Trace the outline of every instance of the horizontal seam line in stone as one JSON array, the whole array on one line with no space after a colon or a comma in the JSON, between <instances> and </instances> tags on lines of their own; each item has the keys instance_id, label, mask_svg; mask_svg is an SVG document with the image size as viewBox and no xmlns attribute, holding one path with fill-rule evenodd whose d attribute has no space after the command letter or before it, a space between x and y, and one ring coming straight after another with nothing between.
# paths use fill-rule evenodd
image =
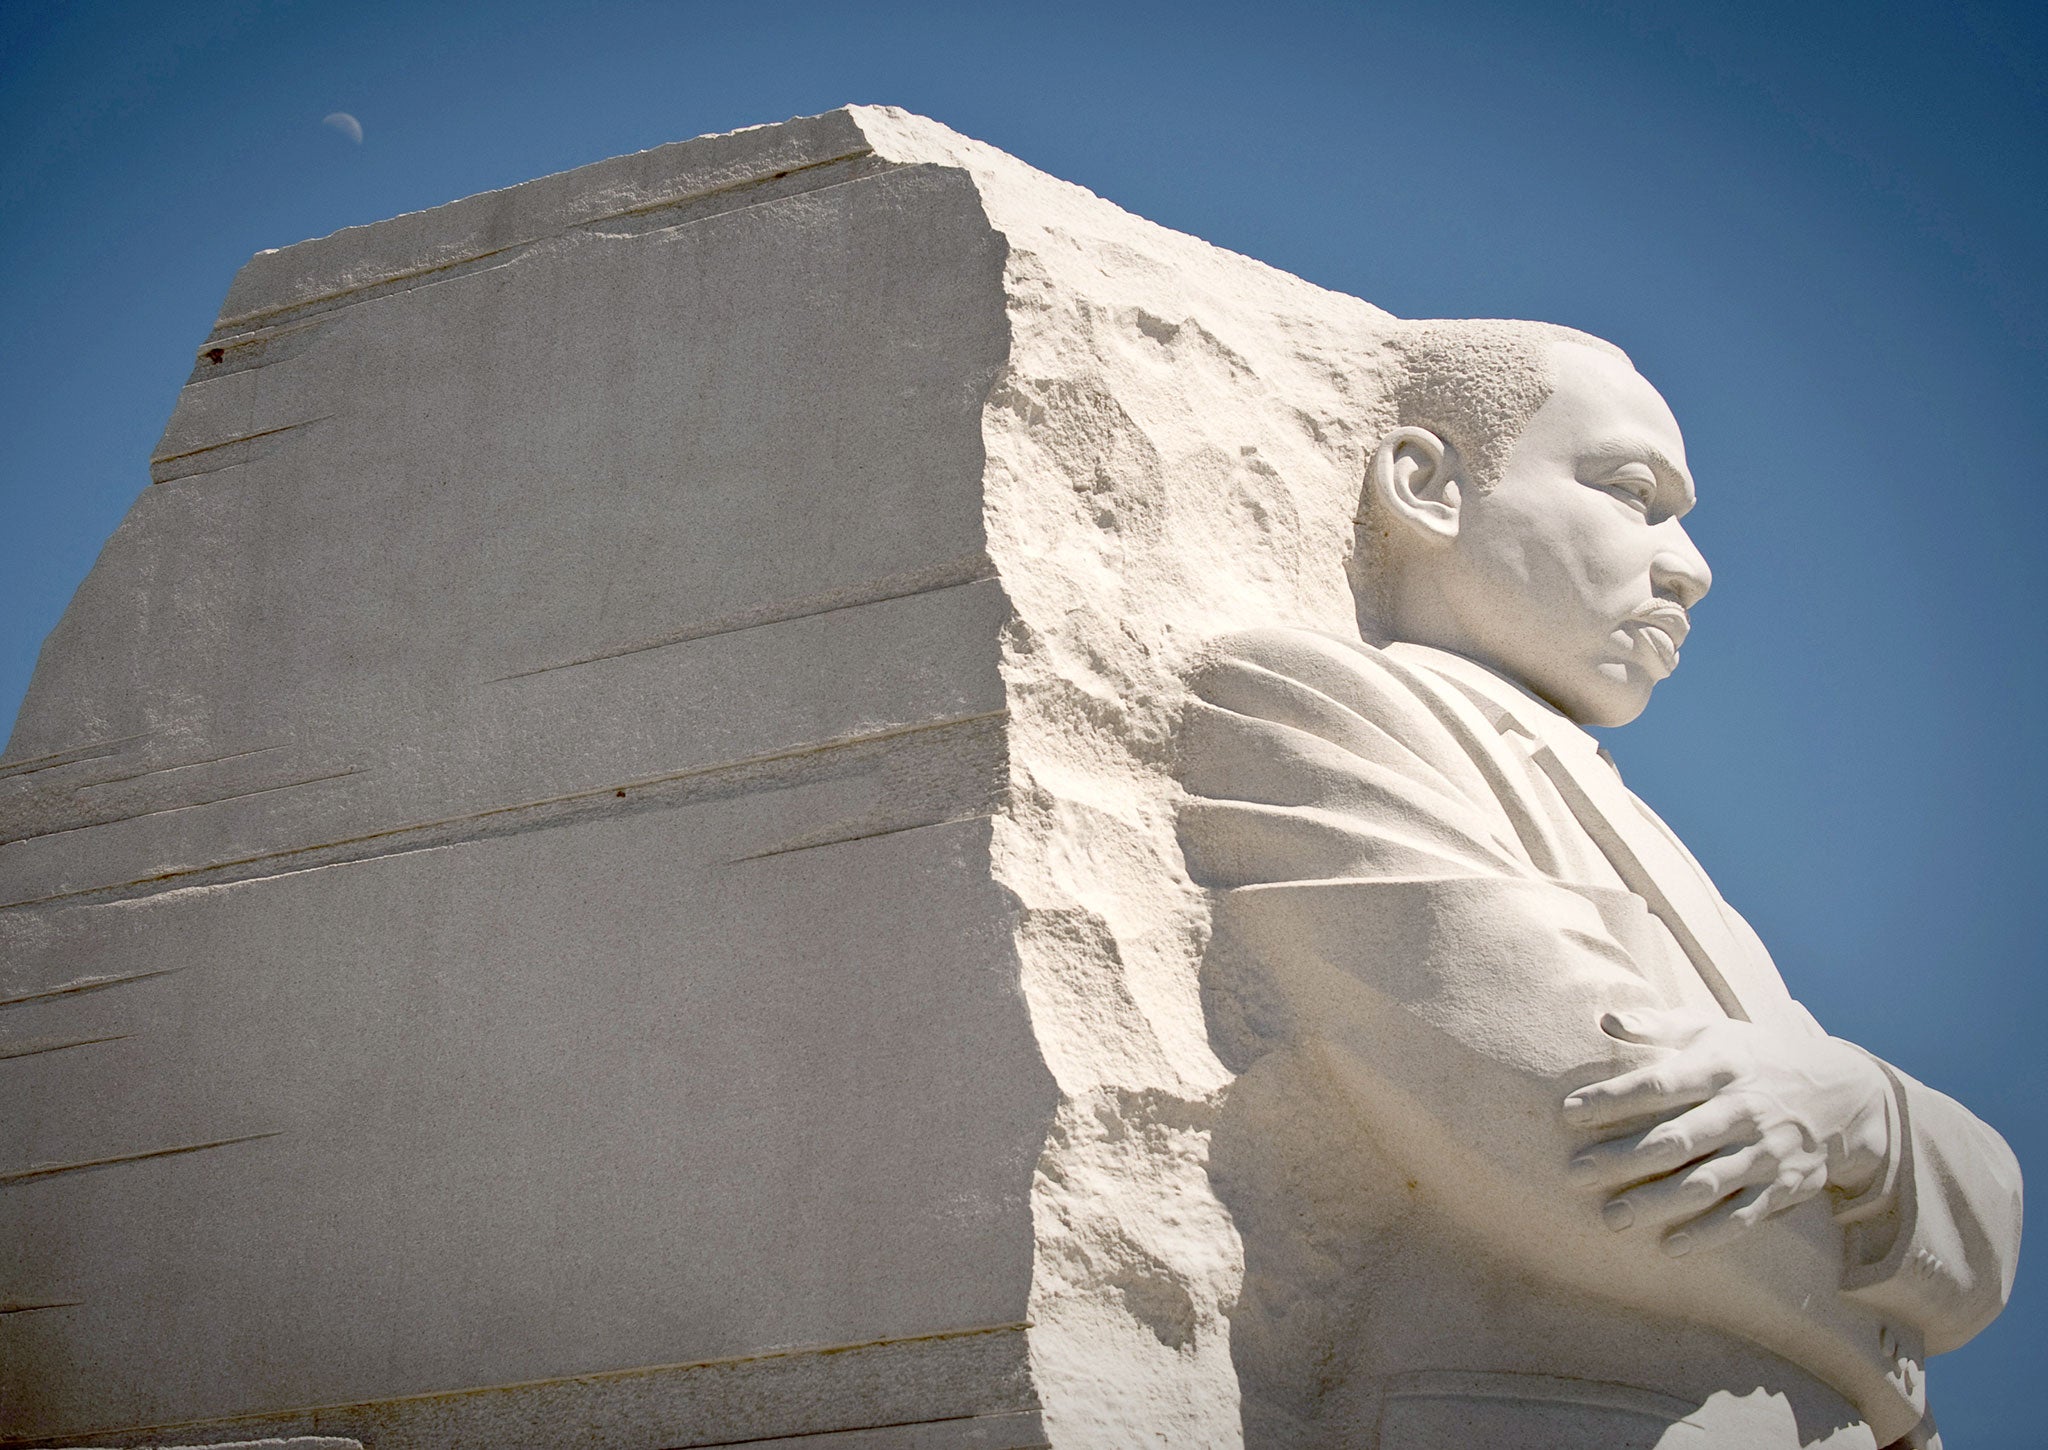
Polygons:
<instances>
[{"instance_id":1,"label":"horizontal seam line in stone","mask_svg":"<svg viewBox=\"0 0 2048 1450\"><path fill-rule=\"evenodd\" d=\"M938 582L865 594L839 602L800 606L788 612L762 613L758 618L740 614L736 623L716 622L651 641L625 646L588 656L520 671L481 682L487 684L502 683L673 646L870 605L912 598L987 581L996 577L993 561L985 555L967 562L958 574L940 576Z\"/></svg>"},{"instance_id":2,"label":"horizontal seam line in stone","mask_svg":"<svg viewBox=\"0 0 2048 1450\"><path fill-rule=\"evenodd\" d=\"M1003 718L1008 708L999 708L858 734L642 779L619 782L471 813L400 826L334 841L285 848L128 881L53 893L47 896L0 903L0 913L90 898L107 901L144 898L189 886L212 884L187 879L316 852L337 851L381 841L393 842L391 849L346 855L258 875L227 878L218 884L244 884L333 865L356 864L389 856L549 828L563 822L541 820L475 836L427 842L418 846L399 844L404 839L437 830L579 801L599 802L621 790L642 790L686 780L885 741L918 733Z\"/></svg>"},{"instance_id":3,"label":"horizontal seam line in stone","mask_svg":"<svg viewBox=\"0 0 2048 1450\"><path fill-rule=\"evenodd\" d=\"M786 169L779 177L773 173L752 175L724 185L577 220L561 222L556 228L439 261L431 265L399 270L272 308L221 319L208 339L209 347L285 322L331 310L357 294L396 283L409 282L511 252L521 252L547 240L615 220L716 198L876 154L871 145ZM236 331L222 336L220 326L232 326Z\"/></svg>"},{"instance_id":4,"label":"horizontal seam line in stone","mask_svg":"<svg viewBox=\"0 0 2048 1450\"><path fill-rule=\"evenodd\" d=\"M80 783L74 788L78 790L96 789L120 783L249 757L284 748L279 744L234 752L220 756L155 767L118 776Z\"/></svg>"},{"instance_id":5,"label":"horizontal seam line in stone","mask_svg":"<svg viewBox=\"0 0 2048 1450\"><path fill-rule=\"evenodd\" d=\"M566 224L556 235L597 227L622 218L647 216L665 210L684 207L730 194L767 186L815 171L877 156L872 147L867 146L784 170L755 176L710 190L643 204ZM798 188L787 194L800 195L842 184L828 179L824 186ZM892 163L892 169L900 168L904 163ZM532 240L546 240L545 235Z\"/></svg>"},{"instance_id":6,"label":"horizontal seam line in stone","mask_svg":"<svg viewBox=\"0 0 2048 1450\"><path fill-rule=\"evenodd\" d=\"M0 1061L10 1061L83 1046L126 1040L131 1034L126 1033L79 1039L49 1041L40 1039L0 1044Z\"/></svg>"},{"instance_id":7,"label":"horizontal seam line in stone","mask_svg":"<svg viewBox=\"0 0 2048 1450\"><path fill-rule=\"evenodd\" d=\"M177 453L152 456L148 461L152 468L180 462L236 445L274 436L329 420L336 415L322 415L244 434L237 435Z\"/></svg>"},{"instance_id":8,"label":"horizontal seam line in stone","mask_svg":"<svg viewBox=\"0 0 2048 1450\"><path fill-rule=\"evenodd\" d=\"M652 206L636 212L618 214L567 227L560 233L536 240L535 246L563 237L581 235L625 240L656 236L799 197L814 196L842 187L861 184L917 164L886 161L864 152L826 165L840 166L871 158L882 162L876 170L861 174L850 174L823 180L817 184L778 191L771 195L710 209L699 209L699 202L716 199L719 194ZM671 221L659 221L630 230L605 230L608 225L624 220L658 219L663 211L686 213ZM788 177L772 177L755 185L763 190ZM800 171L791 171L788 176L801 175Z\"/></svg>"},{"instance_id":9,"label":"horizontal seam line in stone","mask_svg":"<svg viewBox=\"0 0 2048 1450\"><path fill-rule=\"evenodd\" d=\"M138 1425L104 1425L46 1435L0 1439L0 1446L24 1445L39 1440L83 1441L98 1435L137 1435L162 1431L259 1424L359 1410L387 1412L392 1406L561 1386L596 1385L638 1377L813 1356L834 1355L862 1350L1020 1332L1033 1328L1032 1321L1028 1320L833 1345L792 1347L697 1361L632 1367L619 1370L400 1396L385 1400L340 1402L267 1411L227 1417Z\"/></svg>"},{"instance_id":10,"label":"horizontal seam line in stone","mask_svg":"<svg viewBox=\"0 0 2048 1450\"><path fill-rule=\"evenodd\" d=\"M74 979L52 987L0 999L0 1007L20 1005L70 995L95 991L145 980L173 973L178 968L159 968L139 972Z\"/></svg>"},{"instance_id":11,"label":"horizontal seam line in stone","mask_svg":"<svg viewBox=\"0 0 2048 1450\"><path fill-rule=\"evenodd\" d=\"M878 1431L984 1420L1017 1419L1037 1413L1027 1409L1012 1409L863 1424L844 1424L816 1430L787 1431L735 1440L700 1441L678 1441L666 1446L664 1450L734 1450L738 1447L776 1444L816 1437L861 1434ZM1034 1446L1048 1443L1039 1440Z\"/></svg>"},{"instance_id":12,"label":"horizontal seam line in stone","mask_svg":"<svg viewBox=\"0 0 2048 1450\"><path fill-rule=\"evenodd\" d=\"M727 864L769 859L783 855L876 839L912 831L957 824L973 820L994 819L994 811L975 811L960 815L951 816L852 835L733 857Z\"/></svg>"},{"instance_id":13,"label":"horizontal seam line in stone","mask_svg":"<svg viewBox=\"0 0 2048 1450\"><path fill-rule=\"evenodd\" d=\"M269 357L270 346L286 341L297 335L313 333L328 325L332 314L327 312L315 312L304 318L257 326L243 332L221 335L217 319L214 335L208 337L207 344L196 351L194 373L188 377L187 386L196 381L213 382L289 359ZM222 361L215 363L210 354L217 349L223 353ZM205 360L206 370L203 375L197 372L199 359ZM251 356L251 349L262 348L259 354Z\"/></svg>"},{"instance_id":14,"label":"horizontal seam line in stone","mask_svg":"<svg viewBox=\"0 0 2048 1450\"><path fill-rule=\"evenodd\" d=\"M70 1162L31 1165L25 1168L0 1173L0 1188L56 1176L192 1153L280 1136L279 1129L219 1139Z\"/></svg>"},{"instance_id":15,"label":"horizontal seam line in stone","mask_svg":"<svg viewBox=\"0 0 2048 1450\"><path fill-rule=\"evenodd\" d=\"M128 815L0 839L0 845L20 844L102 827L246 799L256 796L335 780L362 773L364 767L351 767L333 773L181 804L161 807Z\"/></svg>"},{"instance_id":16,"label":"horizontal seam line in stone","mask_svg":"<svg viewBox=\"0 0 2048 1450\"><path fill-rule=\"evenodd\" d=\"M119 746L150 738L147 733L112 740L97 742L9 764L0 768L0 780L106 757L118 753Z\"/></svg>"}]
</instances>

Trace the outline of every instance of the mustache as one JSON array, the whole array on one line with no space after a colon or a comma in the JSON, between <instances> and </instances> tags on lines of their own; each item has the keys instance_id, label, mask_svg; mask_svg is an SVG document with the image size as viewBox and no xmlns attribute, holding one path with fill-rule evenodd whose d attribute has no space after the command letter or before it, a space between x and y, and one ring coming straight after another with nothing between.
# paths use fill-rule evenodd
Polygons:
<instances>
[{"instance_id":1,"label":"mustache","mask_svg":"<svg viewBox=\"0 0 2048 1450\"><path fill-rule=\"evenodd\" d=\"M1660 598L1652 598L1631 612L1626 622L1644 624L1660 629L1670 637L1674 645L1682 645L1691 628L1688 612L1675 602Z\"/></svg>"}]
</instances>

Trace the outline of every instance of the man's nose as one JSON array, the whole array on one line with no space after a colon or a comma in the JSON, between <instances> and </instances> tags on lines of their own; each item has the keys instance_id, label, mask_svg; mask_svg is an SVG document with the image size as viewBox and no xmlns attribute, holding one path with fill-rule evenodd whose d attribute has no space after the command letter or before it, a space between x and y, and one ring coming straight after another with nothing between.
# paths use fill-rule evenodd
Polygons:
<instances>
[{"instance_id":1,"label":"man's nose","mask_svg":"<svg viewBox=\"0 0 2048 1450\"><path fill-rule=\"evenodd\" d=\"M1651 564L1651 583L1656 594L1670 597L1689 611L1708 592L1712 581L1712 573L1704 558L1682 527L1674 518L1664 525L1664 535Z\"/></svg>"}]
</instances>

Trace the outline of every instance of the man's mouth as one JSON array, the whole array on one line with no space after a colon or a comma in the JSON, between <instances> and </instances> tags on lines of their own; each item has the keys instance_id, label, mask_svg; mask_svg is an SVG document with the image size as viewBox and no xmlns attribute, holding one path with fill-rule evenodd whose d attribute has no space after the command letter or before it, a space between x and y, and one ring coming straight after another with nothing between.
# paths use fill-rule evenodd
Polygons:
<instances>
[{"instance_id":1,"label":"man's mouth","mask_svg":"<svg viewBox=\"0 0 2048 1450\"><path fill-rule=\"evenodd\" d=\"M1663 600L1653 600L1633 612L1626 623L1660 668L1661 675L1667 676L1675 670L1679 659L1679 648L1689 633L1690 623L1687 613L1680 605Z\"/></svg>"}]
</instances>

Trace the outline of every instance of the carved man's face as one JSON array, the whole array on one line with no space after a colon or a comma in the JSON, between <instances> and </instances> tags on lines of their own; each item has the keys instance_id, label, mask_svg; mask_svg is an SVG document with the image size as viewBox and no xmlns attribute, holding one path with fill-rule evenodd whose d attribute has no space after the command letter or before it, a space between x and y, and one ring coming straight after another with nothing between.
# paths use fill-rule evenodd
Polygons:
<instances>
[{"instance_id":1,"label":"carved man's face","mask_svg":"<svg viewBox=\"0 0 2048 1450\"><path fill-rule=\"evenodd\" d=\"M1517 440L1496 486L1461 497L1442 603L1453 612L1461 649L1509 675L1583 725L1620 725L1641 713L1655 684L1672 672L1688 625L1685 611L1706 593L1711 573L1679 521L1694 499L1678 425L1660 395L1625 362L1590 348L1566 344L1556 348L1556 388Z\"/></svg>"}]
</instances>

